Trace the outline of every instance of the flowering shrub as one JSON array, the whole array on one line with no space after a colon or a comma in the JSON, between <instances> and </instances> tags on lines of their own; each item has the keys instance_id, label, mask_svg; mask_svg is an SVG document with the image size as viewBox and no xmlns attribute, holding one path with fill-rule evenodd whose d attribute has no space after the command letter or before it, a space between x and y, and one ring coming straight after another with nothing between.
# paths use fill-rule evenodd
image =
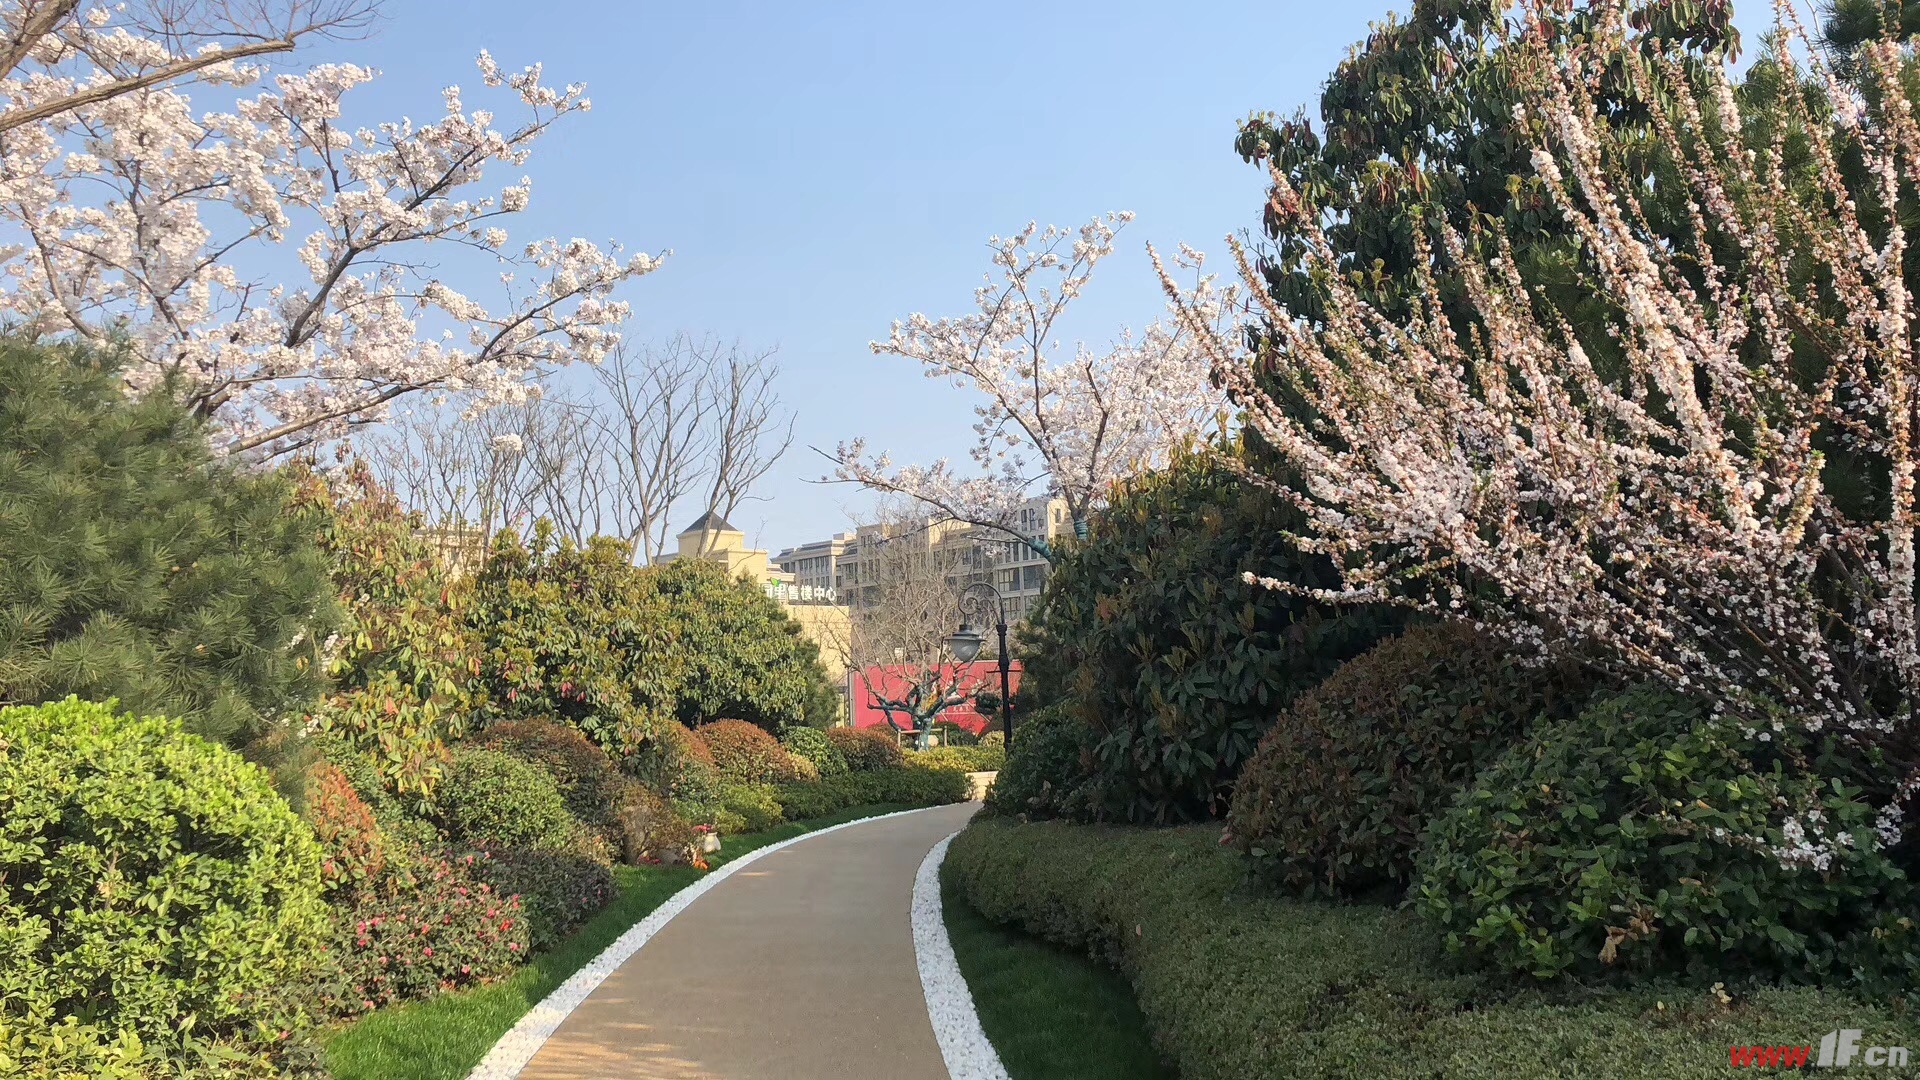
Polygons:
<instances>
[{"instance_id":1,"label":"flowering shrub","mask_svg":"<svg viewBox=\"0 0 1920 1080\"><path fill-rule=\"evenodd\" d=\"M538 767L498 751L463 746L455 751L452 765L437 791L437 812L444 827L455 840L478 847L499 846L560 851L574 842L578 825L568 812L555 780Z\"/></svg>"},{"instance_id":2,"label":"flowering shrub","mask_svg":"<svg viewBox=\"0 0 1920 1080\"><path fill-rule=\"evenodd\" d=\"M320 850L309 830L275 792L266 773L230 751L184 732L174 720L116 715L112 706L69 700L41 706L0 708L0 1020L44 1031L75 1017L111 1043L135 1036L161 1058L193 1061L220 1043L240 1054L280 1055L298 1041L299 1023L286 1017L285 991L302 976L325 929ZM28 1042L27 1054L65 1053L56 1043Z\"/></svg>"},{"instance_id":3,"label":"flowering shrub","mask_svg":"<svg viewBox=\"0 0 1920 1080\"><path fill-rule=\"evenodd\" d=\"M1317 887L1348 894L1386 884L1403 889L1410 878L1420 831L1431 816L1445 810L1480 768L1511 748L1538 719L1569 717L1585 704L1590 684L1572 665L1527 665L1503 642L1461 622L1416 627L1349 662L1282 713L1243 772L1233 797L1228 827L1235 843L1255 859L1262 873L1296 889Z\"/></svg>"},{"instance_id":4,"label":"flowering shrub","mask_svg":"<svg viewBox=\"0 0 1920 1080\"><path fill-rule=\"evenodd\" d=\"M710 749L716 769L722 780L736 784L763 784L795 778L791 757L776 739L759 726L735 719L721 719L701 726L698 731Z\"/></svg>"},{"instance_id":5,"label":"flowering shrub","mask_svg":"<svg viewBox=\"0 0 1920 1080\"><path fill-rule=\"evenodd\" d=\"M374 814L358 794L346 773L331 763L319 761L308 769L303 816L312 827L323 851L322 879L329 891L350 891L384 871L386 860L386 843Z\"/></svg>"},{"instance_id":6,"label":"flowering shrub","mask_svg":"<svg viewBox=\"0 0 1920 1080\"><path fill-rule=\"evenodd\" d=\"M849 768L854 771L862 771L900 766L905 762L904 754L893 737L886 731L870 728L839 727L825 730L825 734L832 744L839 749Z\"/></svg>"},{"instance_id":7,"label":"flowering shrub","mask_svg":"<svg viewBox=\"0 0 1920 1080\"><path fill-rule=\"evenodd\" d=\"M382 886L335 912L334 932L324 951L325 963L316 996L321 1007L336 1015L348 1015L491 981L507 974L528 958L531 933L518 896L502 896L483 879L489 856L471 852L461 857L426 856L394 869Z\"/></svg>"},{"instance_id":8,"label":"flowering shrub","mask_svg":"<svg viewBox=\"0 0 1920 1080\"><path fill-rule=\"evenodd\" d=\"M1893 987L1918 969L1910 920L1905 934L1891 915L1912 903L1912 889L1875 837L1873 810L1815 754L1819 747L1788 723L1752 732L1660 690L1640 688L1595 704L1575 720L1552 723L1496 761L1432 824L1420 855L1416 905L1454 947L1493 965L1542 977L1616 969L1685 973L1706 981L1749 971L1826 981L1891 970Z\"/></svg>"}]
</instances>

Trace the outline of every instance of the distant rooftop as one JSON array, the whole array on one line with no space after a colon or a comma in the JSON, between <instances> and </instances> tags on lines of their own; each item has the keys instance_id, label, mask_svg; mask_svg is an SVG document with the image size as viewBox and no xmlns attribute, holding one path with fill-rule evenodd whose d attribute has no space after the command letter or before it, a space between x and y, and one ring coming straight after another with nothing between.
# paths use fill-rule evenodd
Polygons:
<instances>
[{"instance_id":1,"label":"distant rooftop","mask_svg":"<svg viewBox=\"0 0 1920 1080\"><path fill-rule=\"evenodd\" d=\"M686 535L707 532L740 532L713 510L709 510L678 535Z\"/></svg>"}]
</instances>

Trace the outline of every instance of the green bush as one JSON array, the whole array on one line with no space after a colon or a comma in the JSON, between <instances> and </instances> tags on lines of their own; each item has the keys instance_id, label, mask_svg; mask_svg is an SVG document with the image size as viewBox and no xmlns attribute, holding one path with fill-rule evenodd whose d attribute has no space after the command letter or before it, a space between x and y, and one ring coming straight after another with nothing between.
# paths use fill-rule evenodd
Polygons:
<instances>
[{"instance_id":1,"label":"green bush","mask_svg":"<svg viewBox=\"0 0 1920 1080\"><path fill-rule=\"evenodd\" d=\"M557 851L573 844L577 827L553 778L540 768L499 751L464 746L454 751L452 764L437 790L436 809L440 822L454 841L480 848L502 847Z\"/></svg>"},{"instance_id":2,"label":"green bush","mask_svg":"<svg viewBox=\"0 0 1920 1080\"><path fill-rule=\"evenodd\" d=\"M1086 541L1064 544L1024 643L1028 673L1043 701L1070 701L1094 732L1091 809L1103 816L1159 824L1224 815L1233 783L1262 736L1295 695L1312 686L1398 624L1398 615L1361 608L1331 608L1242 581L1245 571L1319 587L1336 584L1325 560L1302 558L1286 538L1295 517L1275 496L1241 479L1220 457L1240 450L1180 454L1167 469L1125 482L1093 521Z\"/></svg>"},{"instance_id":3,"label":"green bush","mask_svg":"<svg viewBox=\"0 0 1920 1080\"><path fill-rule=\"evenodd\" d=\"M794 768L790 756L778 740L756 725L737 719L721 719L703 725L697 730L710 750L716 771L723 781L734 784L764 784L794 779Z\"/></svg>"},{"instance_id":4,"label":"green bush","mask_svg":"<svg viewBox=\"0 0 1920 1080\"><path fill-rule=\"evenodd\" d=\"M1566 972L1671 972L1709 981L1751 973L1829 982L1860 978L1883 992L1909 989L1920 967L1915 934L1897 920L1911 907L1912 889L1874 835L1874 812L1855 789L1815 771L1794 725L1761 738L1664 691L1643 687L1595 704L1575 720L1547 727L1489 767L1432 826L1421 856L1417 908L1459 948L1497 967L1548 978Z\"/></svg>"},{"instance_id":5,"label":"green bush","mask_svg":"<svg viewBox=\"0 0 1920 1080\"><path fill-rule=\"evenodd\" d=\"M62 346L45 347L0 334L0 627L0 703L37 703L73 695L92 700L117 699L129 712L175 716L191 732L235 746L303 713L316 701L322 685L320 647L338 616L310 518L289 506L290 486L279 476L214 460L202 427L164 391L129 398L116 356Z\"/></svg>"},{"instance_id":6,"label":"green bush","mask_svg":"<svg viewBox=\"0 0 1920 1080\"><path fill-rule=\"evenodd\" d=\"M786 820L801 820L822 817L856 806L891 804L916 807L964 802L970 795L970 786L964 773L954 770L898 767L846 773L817 780L776 785L772 790Z\"/></svg>"},{"instance_id":7,"label":"green bush","mask_svg":"<svg viewBox=\"0 0 1920 1080\"><path fill-rule=\"evenodd\" d=\"M825 724L838 712L837 696L819 657L819 648L780 604L758 586L731 575L723 565L703 559L680 559L643 571L664 601L685 668L677 681L673 715L689 726L716 716L738 717L772 732L795 726Z\"/></svg>"},{"instance_id":8,"label":"green bush","mask_svg":"<svg viewBox=\"0 0 1920 1080\"><path fill-rule=\"evenodd\" d=\"M893 768L904 764L904 754L890 731L877 728L838 727L826 730L825 734L841 752L849 768L854 771Z\"/></svg>"},{"instance_id":9,"label":"green bush","mask_svg":"<svg viewBox=\"0 0 1920 1080\"><path fill-rule=\"evenodd\" d=\"M605 864L568 852L507 849L475 864L476 875L490 886L495 896L516 897L527 925L528 947L538 953L554 947L610 901L614 890L614 876Z\"/></svg>"},{"instance_id":10,"label":"green bush","mask_svg":"<svg viewBox=\"0 0 1920 1080\"><path fill-rule=\"evenodd\" d=\"M791 753L812 762L821 777L835 776L847 772L849 767L845 756L834 742L821 730L809 727L789 727L781 736L781 743Z\"/></svg>"},{"instance_id":11,"label":"green bush","mask_svg":"<svg viewBox=\"0 0 1920 1080\"><path fill-rule=\"evenodd\" d=\"M600 747L572 727L543 719L503 722L488 727L475 741L476 745L504 752L541 768L555 781L572 816L587 825L612 827L628 781L612 760Z\"/></svg>"},{"instance_id":12,"label":"green bush","mask_svg":"<svg viewBox=\"0 0 1920 1080\"><path fill-rule=\"evenodd\" d=\"M906 763L915 767L953 769L965 772L997 771L1004 766L1006 755L1003 745L943 746L929 750L919 751L907 755Z\"/></svg>"},{"instance_id":13,"label":"green bush","mask_svg":"<svg viewBox=\"0 0 1920 1080\"><path fill-rule=\"evenodd\" d=\"M1416 914L1394 907L1263 895L1246 889L1243 857L1218 843L1218 828L1151 829L980 818L954 839L945 867L972 906L989 918L1113 964L1128 977L1156 1045L1185 1080L1240 1080L1251 1077L1327 1080L1445 1078L1449 1080L1706 1080L1728 1076L1729 1045L1805 1045L1837 1027L1864 1028L1868 1045L1920 1045L1920 1025L1907 1010L1827 990L1731 987L1724 1002L1713 990L1654 982L1621 988L1543 985L1460 970Z\"/></svg>"},{"instance_id":14,"label":"green bush","mask_svg":"<svg viewBox=\"0 0 1920 1080\"><path fill-rule=\"evenodd\" d=\"M719 789L719 806L725 818L722 823L722 832L759 832L783 823L785 817L774 787L763 783L744 784L734 783L722 783Z\"/></svg>"},{"instance_id":15,"label":"green bush","mask_svg":"<svg viewBox=\"0 0 1920 1080\"><path fill-rule=\"evenodd\" d=\"M274 792L267 774L231 752L184 732L173 720L116 715L113 707L70 699L45 706L0 708L0 1023L45 1031L72 1018L116 1041L131 1033L158 1052L185 1062L223 1046L244 1057L285 1054L296 1041L277 1037L291 1026L285 990L300 980L325 930L320 851L311 831ZM59 1050L29 1039L27 1055Z\"/></svg>"},{"instance_id":16,"label":"green bush","mask_svg":"<svg viewBox=\"0 0 1920 1080\"><path fill-rule=\"evenodd\" d=\"M1420 831L1488 763L1514 745L1540 716L1569 717L1583 705L1591 687L1576 668L1528 666L1504 643L1460 622L1412 628L1344 665L1320 685L1297 698L1270 731L1242 775L1231 805L1230 832L1241 849L1253 856L1262 873L1293 888L1324 888L1352 894L1385 885L1403 890L1411 878Z\"/></svg>"},{"instance_id":17,"label":"green bush","mask_svg":"<svg viewBox=\"0 0 1920 1080\"><path fill-rule=\"evenodd\" d=\"M1066 706L1056 704L1032 710L1016 723L1016 738L985 802L990 813L1044 817L1075 815L1084 808L1093 732Z\"/></svg>"}]
</instances>

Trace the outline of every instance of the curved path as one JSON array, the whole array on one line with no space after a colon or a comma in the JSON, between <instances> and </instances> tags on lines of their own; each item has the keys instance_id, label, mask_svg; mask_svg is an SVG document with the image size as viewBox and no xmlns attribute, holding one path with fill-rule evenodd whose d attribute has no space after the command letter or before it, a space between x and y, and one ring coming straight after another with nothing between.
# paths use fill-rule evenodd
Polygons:
<instances>
[{"instance_id":1,"label":"curved path","mask_svg":"<svg viewBox=\"0 0 1920 1080\"><path fill-rule=\"evenodd\" d=\"M800 841L742 868L676 916L571 1012L520 1075L527 1080L579 1080L616 1077L646 1080L947 1080L948 1072L930 1024L917 966L910 914L916 872L933 845L964 825L978 803L943 807L864 823Z\"/></svg>"}]
</instances>

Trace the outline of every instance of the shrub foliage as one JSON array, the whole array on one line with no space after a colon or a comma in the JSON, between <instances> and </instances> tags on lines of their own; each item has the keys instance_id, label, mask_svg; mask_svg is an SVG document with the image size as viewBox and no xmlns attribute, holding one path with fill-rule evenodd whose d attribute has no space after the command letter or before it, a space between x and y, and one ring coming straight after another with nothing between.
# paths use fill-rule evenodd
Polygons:
<instances>
[{"instance_id":1,"label":"shrub foliage","mask_svg":"<svg viewBox=\"0 0 1920 1080\"><path fill-rule=\"evenodd\" d=\"M1520 741L1539 716L1571 716L1585 702L1588 681L1571 665L1528 666L1509 647L1462 622L1415 627L1344 665L1320 685L1297 698L1270 731L1244 772L1232 803L1230 831L1238 845L1256 859L1264 873L1294 888L1321 887L1351 893L1387 884L1403 888L1410 879L1420 831L1482 767Z\"/></svg>"},{"instance_id":2,"label":"shrub foliage","mask_svg":"<svg viewBox=\"0 0 1920 1080\"><path fill-rule=\"evenodd\" d=\"M476 847L502 847L557 851L568 847L575 839L576 823L567 810L564 798L552 777L539 767L499 751L463 746L454 752L452 765L440 786L436 805L440 822L455 841Z\"/></svg>"},{"instance_id":3,"label":"shrub foliage","mask_svg":"<svg viewBox=\"0 0 1920 1080\"><path fill-rule=\"evenodd\" d=\"M312 833L274 792L267 774L229 751L187 733L173 720L117 715L112 707L70 699L45 706L0 708L0 997L0 1018L32 1028L50 1028L72 1018L117 1038L124 1032L186 1061L225 1043L254 1054L275 1051L284 1024L284 991L301 978L325 930L320 851Z\"/></svg>"},{"instance_id":4,"label":"shrub foliage","mask_svg":"<svg viewBox=\"0 0 1920 1080\"><path fill-rule=\"evenodd\" d=\"M839 749L849 769L859 771L897 767L904 763L904 755L893 736L887 732L876 728L841 727L828 729L825 733L835 747Z\"/></svg>"},{"instance_id":5,"label":"shrub foliage","mask_svg":"<svg viewBox=\"0 0 1920 1080\"><path fill-rule=\"evenodd\" d=\"M704 740L711 753L715 767L722 780L737 785L764 784L793 779L795 772L790 755L777 739L758 726L741 720L723 718L701 726L697 732Z\"/></svg>"},{"instance_id":6,"label":"shrub foliage","mask_svg":"<svg viewBox=\"0 0 1920 1080\"><path fill-rule=\"evenodd\" d=\"M821 777L838 775L847 771L849 766L845 756L833 740L816 727L790 727L783 732L780 739L783 746L792 754L810 761Z\"/></svg>"}]
</instances>

